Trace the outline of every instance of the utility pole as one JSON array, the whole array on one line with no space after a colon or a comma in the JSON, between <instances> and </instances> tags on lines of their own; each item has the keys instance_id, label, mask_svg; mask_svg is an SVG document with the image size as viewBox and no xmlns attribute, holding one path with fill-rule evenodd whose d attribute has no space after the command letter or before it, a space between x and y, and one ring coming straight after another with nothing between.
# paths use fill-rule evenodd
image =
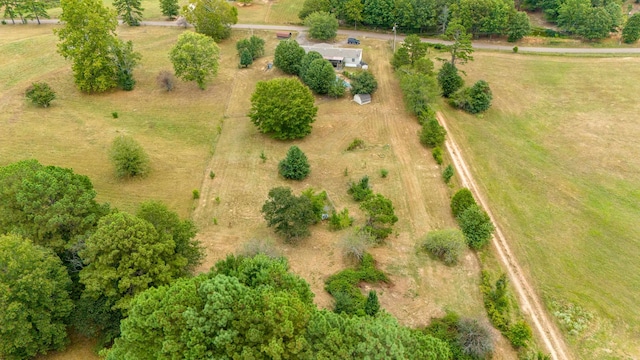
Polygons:
<instances>
[{"instance_id":1,"label":"utility pole","mask_svg":"<svg viewBox=\"0 0 640 360\"><path fill-rule=\"evenodd\" d=\"M397 24L394 24L393 29L394 34L393 49L394 54L395 52L395 48L397 28Z\"/></svg>"}]
</instances>

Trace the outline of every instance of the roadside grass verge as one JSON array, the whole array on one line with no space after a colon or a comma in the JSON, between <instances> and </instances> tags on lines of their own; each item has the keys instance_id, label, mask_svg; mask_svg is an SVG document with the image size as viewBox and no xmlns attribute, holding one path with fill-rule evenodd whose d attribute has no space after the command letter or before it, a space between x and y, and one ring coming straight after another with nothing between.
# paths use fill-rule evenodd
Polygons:
<instances>
[{"instance_id":1,"label":"roadside grass verge","mask_svg":"<svg viewBox=\"0 0 640 360\"><path fill-rule=\"evenodd\" d=\"M475 61L463 67L470 75L465 80L470 83L481 78L488 81L494 93L494 106L481 117L470 116L442 105L443 110L459 143L463 147L478 181L509 238L520 262L525 266L548 305L557 300L577 305L596 315L591 327L581 333L567 337L580 358L591 359L638 355L637 334L640 328L640 314L636 311L640 298L640 273L636 270L640 259L640 224L637 219L640 211L640 144L636 141L640 135L640 125L637 121L637 94L640 90L640 59L634 57L610 58L549 57L491 53L475 53Z\"/></svg>"}]
</instances>

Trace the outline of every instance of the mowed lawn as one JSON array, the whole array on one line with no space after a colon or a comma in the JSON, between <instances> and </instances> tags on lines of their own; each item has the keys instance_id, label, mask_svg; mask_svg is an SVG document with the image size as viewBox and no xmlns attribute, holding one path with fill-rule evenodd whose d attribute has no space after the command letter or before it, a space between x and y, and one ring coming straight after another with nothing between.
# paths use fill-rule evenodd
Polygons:
<instances>
[{"instance_id":1,"label":"mowed lawn","mask_svg":"<svg viewBox=\"0 0 640 360\"><path fill-rule=\"evenodd\" d=\"M579 359L632 358L640 357L640 270L640 142L639 94L640 88L640 58L596 58L525 56L513 54L475 53L475 61L463 67L469 75L465 80L469 84L480 78L488 81L494 93L493 108L481 117L469 116L443 105L445 114L500 222L510 240L520 262L524 265L548 305L554 302L577 304L596 316L581 334L568 336Z\"/></svg>"},{"instance_id":2,"label":"mowed lawn","mask_svg":"<svg viewBox=\"0 0 640 360\"><path fill-rule=\"evenodd\" d=\"M156 84L156 77L161 69L172 70L168 54L182 28L150 28L132 30L126 27L120 27L122 39L134 41L134 48L142 54L142 59L134 74L137 81L136 87L131 93L117 90L102 94L82 94L74 85L69 63L56 53L57 38L52 34L53 26L18 26L6 26L0 41L0 51L6 55L0 61L0 131L0 165L34 157L44 164L71 167L77 173L88 175L95 186L100 201L107 201L122 209L132 211L140 202L151 199L162 200L185 217L193 208L192 190L200 187L206 166L217 137L217 129L223 116L226 95L222 88L232 78L223 66L217 80L207 91L200 91L195 84L178 81L175 92L167 93ZM146 179L118 180L108 157L109 147L114 138L123 134L133 136L150 155L152 171ZM47 81L57 93L57 98L49 109L41 109L24 100L24 90L34 81ZM223 58L236 55L225 50ZM235 64L229 64L228 68L233 69Z\"/></svg>"}]
</instances>

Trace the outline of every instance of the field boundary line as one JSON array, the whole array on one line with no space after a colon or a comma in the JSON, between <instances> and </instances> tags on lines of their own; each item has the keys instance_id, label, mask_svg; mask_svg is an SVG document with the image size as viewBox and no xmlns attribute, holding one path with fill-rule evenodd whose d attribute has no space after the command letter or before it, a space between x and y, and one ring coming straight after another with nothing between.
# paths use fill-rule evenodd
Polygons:
<instances>
[{"instance_id":1,"label":"field boundary line","mask_svg":"<svg viewBox=\"0 0 640 360\"><path fill-rule=\"evenodd\" d=\"M446 123L444 115L437 111L437 119L447 132L448 136L445 142L445 147L451 158L463 186L469 189L487 213L495 226L495 230L492 242L496 249L500 260L506 268L510 280L516 290L522 311L530 317L536 331L542 340L553 360L570 360L568 348L560 331L550 319L535 290L529 283L511 250L507 240L486 201L474 179L454 138Z\"/></svg>"}]
</instances>

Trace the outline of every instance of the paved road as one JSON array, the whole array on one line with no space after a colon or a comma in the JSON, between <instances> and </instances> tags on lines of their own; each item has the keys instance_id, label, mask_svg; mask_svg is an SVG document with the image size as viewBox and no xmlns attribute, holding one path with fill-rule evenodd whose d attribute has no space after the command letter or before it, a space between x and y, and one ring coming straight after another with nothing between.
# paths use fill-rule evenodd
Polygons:
<instances>
[{"instance_id":1,"label":"paved road","mask_svg":"<svg viewBox=\"0 0 640 360\"><path fill-rule=\"evenodd\" d=\"M534 47L519 46L519 52L530 53L580 54L640 54L640 48L568 48ZM236 24L231 27L239 29L273 30L278 31L308 31L307 27L291 25L271 25L249 24ZM352 30L338 30L339 34L353 37L368 38L373 38L387 40L393 40L394 34ZM474 41L473 48L481 50L506 51L512 52L513 46L508 45L502 45L490 44L480 41ZM142 21L141 26L172 26L174 27L183 26L174 21ZM445 44L450 44L450 42L432 38L423 38L423 41ZM59 19L40 19L41 23L46 24L57 24ZM399 34L395 40L402 41L405 37ZM36 23L34 20L29 23Z\"/></svg>"}]
</instances>

